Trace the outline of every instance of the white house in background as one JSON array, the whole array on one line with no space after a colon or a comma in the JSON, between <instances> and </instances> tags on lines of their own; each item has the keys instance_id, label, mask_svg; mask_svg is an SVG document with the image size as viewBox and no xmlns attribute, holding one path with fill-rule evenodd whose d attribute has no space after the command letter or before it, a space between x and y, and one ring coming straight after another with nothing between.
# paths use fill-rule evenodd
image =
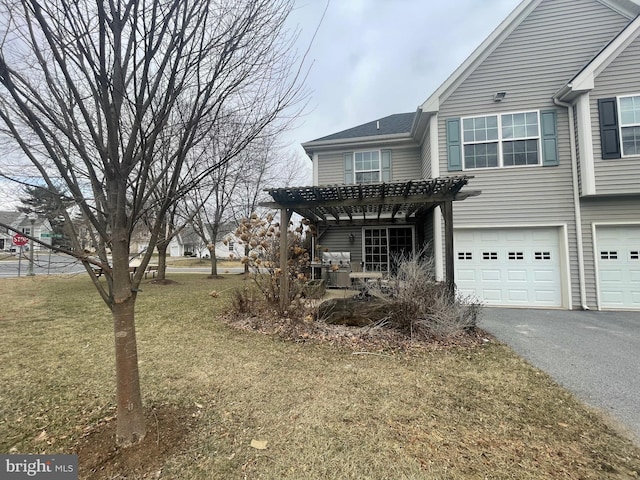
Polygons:
<instances>
[{"instance_id":1,"label":"white house in background","mask_svg":"<svg viewBox=\"0 0 640 480\"><path fill-rule=\"evenodd\" d=\"M34 221L27 214L20 212L4 211L0 211L0 223L8 225L16 231L9 230L0 226L0 251L10 251L13 244L12 239L17 231L35 237L44 243L51 244L53 239L49 236L52 234L52 228L50 223L47 219L39 217L33 217ZM45 248L37 243L34 243L34 250L39 250Z\"/></svg>"},{"instance_id":2,"label":"white house in background","mask_svg":"<svg viewBox=\"0 0 640 480\"><path fill-rule=\"evenodd\" d=\"M216 243L215 248L216 258L221 259L240 259L244 257L244 244L240 242L238 238L231 232L223 237L223 240Z\"/></svg>"},{"instance_id":3,"label":"white house in background","mask_svg":"<svg viewBox=\"0 0 640 480\"><path fill-rule=\"evenodd\" d=\"M169 245L169 254L171 257L192 256L204 258L209 257L210 253L208 247L195 232L192 227L186 226L180 234L173 238ZM234 235L235 227L229 224L226 224L221 227L221 233L218 235L219 239L215 246L215 250L216 258L223 259L241 259L244 255L244 245L240 243L238 238Z\"/></svg>"}]
</instances>

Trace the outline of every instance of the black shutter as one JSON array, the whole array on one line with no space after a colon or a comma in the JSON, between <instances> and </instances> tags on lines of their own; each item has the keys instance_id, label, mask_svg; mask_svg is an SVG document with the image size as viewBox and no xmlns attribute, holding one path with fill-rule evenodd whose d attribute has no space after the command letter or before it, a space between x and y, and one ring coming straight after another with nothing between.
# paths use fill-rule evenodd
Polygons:
<instances>
[{"instance_id":1,"label":"black shutter","mask_svg":"<svg viewBox=\"0 0 640 480\"><path fill-rule=\"evenodd\" d=\"M600 130L602 157L604 159L614 159L621 158L621 154L619 133L617 109L617 99L615 98L598 99L598 103Z\"/></svg>"}]
</instances>

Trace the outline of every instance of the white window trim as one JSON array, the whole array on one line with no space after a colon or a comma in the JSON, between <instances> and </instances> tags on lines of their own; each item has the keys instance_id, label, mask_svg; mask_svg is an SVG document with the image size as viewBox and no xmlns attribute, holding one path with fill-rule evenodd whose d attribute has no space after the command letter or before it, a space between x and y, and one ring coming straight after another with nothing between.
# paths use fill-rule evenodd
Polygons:
<instances>
[{"instance_id":1,"label":"white window trim","mask_svg":"<svg viewBox=\"0 0 640 480\"><path fill-rule=\"evenodd\" d=\"M372 183L377 183L382 181L382 151L379 149L367 149L365 150L359 150L354 152L353 157L353 180L354 184L361 184L356 179L358 174L374 172L378 172L378 178L377 182L369 182ZM378 169L362 170L356 170L356 155L364 153L369 153L371 152L376 152L378 155ZM366 182L362 184L367 184Z\"/></svg>"},{"instance_id":2,"label":"white window trim","mask_svg":"<svg viewBox=\"0 0 640 480\"><path fill-rule=\"evenodd\" d=\"M621 158L632 158L640 156L640 154L629 154L625 155L622 134L622 129L628 127L640 127L640 123L631 125L624 125L623 127L622 120L621 103L621 99L628 98L636 97L640 98L640 94L631 94L629 95L620 95L616 97L617 108L619 141L620 152Z\"/></svg>"},{"instance_id":3,"label":"white window trim","mask_svg":"<svg viewBox=\"0 0 640 480\"><path fill-rule=\"evenodd\" d=\"M411 230L411 247L413 252L416 253L416 231L414 225L402 224L404 225L382 225L378 226L374 225L370 225L362 228L361 237L363 239L361 255L362 255L362 261L365 266L368 264L367 259L365 235L366 237L366 230L385 230L387 254L386 269L382 272L388 272L391 258L388 250L389 246L389 231L392 229L406 228Z\"/></svg>"},{"instance_id":4,"label":"white window trim","mask_svg":"<svg viewBox=\"0 0 640 480\"><path fill-rule=\"evenodd\" d=\"M541 125L541 124L540 110L528 110L524 111L517 111L509 112L509 111L487 114L471 115L460 118L460 133L462 152L462 167L463 171L471 171L488 170L518 168L537 167L542 165ZM504 165L503 150L503 143L508 142L522 140L532 140L537 139L538 151L538 163L525 165ZM538 134L536 137L515 137L507 139L503 139L502 134L502 115L508 115L525 114L527 113L533 113L537 114ZM464 120L467 119L492 117L497 115L497 120L498 138L494 140L467 142L464 139ZM465 145L471 145L488 144L491 143L498 143L498 165L494 167L467 168L465 160Z\"/></svg>"}]
</instances>

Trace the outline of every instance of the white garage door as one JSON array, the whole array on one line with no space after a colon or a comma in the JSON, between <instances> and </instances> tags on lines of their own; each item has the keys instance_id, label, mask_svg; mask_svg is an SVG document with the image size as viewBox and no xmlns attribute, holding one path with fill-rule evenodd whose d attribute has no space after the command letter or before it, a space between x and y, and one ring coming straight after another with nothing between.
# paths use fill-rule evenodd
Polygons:
<instances>
[{"instance_id":1,"label":"white garage door","mask_svg":"<svg viewBox=\"0 0 640 480\"><path fill-rule=\"evenodd\" d=\"M628 226L624 227L596 227L596 233L600 308L625 309L640 309L640 226Z\"/></svg>"},{"instance_id":2,"label":"white garage door","mask_svg":"<svg viewBox=\"0 0 640 480\"><path fill-rule=\"evenodd\" d=\"M515 228L513 229L458 229L454 235L455 269L455 279L458 289L462 294L475 296L488 305L508 306L557 307L562 306L562 298L559 245L559 228Z\"/></svg>"}]
</instances>

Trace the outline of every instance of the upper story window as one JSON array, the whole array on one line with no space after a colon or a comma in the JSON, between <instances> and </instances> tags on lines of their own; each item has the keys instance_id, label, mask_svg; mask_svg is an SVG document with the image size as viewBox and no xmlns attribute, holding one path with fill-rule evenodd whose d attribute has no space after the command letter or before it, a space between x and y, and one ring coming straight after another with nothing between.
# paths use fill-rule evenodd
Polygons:
<instances>
[{"instance_id":1,"label":"upper story window","mask_svg":"<svg viewBox=\"0 0 640 480\"><path fill-rule=\"evenodd\" d=\"M540 127L539 112L534 111L530 112L510 113L503 114L462 118L462 137L464 161L464 169L536 165L541 164L540 147Z\"/></svg>"},{"instance_id":2,"label":"upper story window","mask_svg":"<svg viewBox=\"0 0 640 480\"><path fill-rule=\"evenodd\" d=\"M640 96L629 96L627 97L619 97L619 106L620 134L622 146L622 156L629 156L640 155Z\"/></svg>"},{"instance_id":3,"label":"upper story window","mask_svg":"<svg viewBox=\"0 0 640 480\"><path fill-rule=\"evenodd\" d=\"M355 152L354 157L354 161L355 183L376 183L380 181L380 151L367 151L365 152Z\"/></svg>"},{"instance_id":4,"label":"upper story window","mask_svg":"<svg viewBox=\"0 0 640 480\"><path fill-rule=\"evenodd\" d=\"M350 152L344 154L344 184L365 184L391 181L391 150L371 150L369 151L358 151L354 153Z\"/></svg>"}]
</instances>

